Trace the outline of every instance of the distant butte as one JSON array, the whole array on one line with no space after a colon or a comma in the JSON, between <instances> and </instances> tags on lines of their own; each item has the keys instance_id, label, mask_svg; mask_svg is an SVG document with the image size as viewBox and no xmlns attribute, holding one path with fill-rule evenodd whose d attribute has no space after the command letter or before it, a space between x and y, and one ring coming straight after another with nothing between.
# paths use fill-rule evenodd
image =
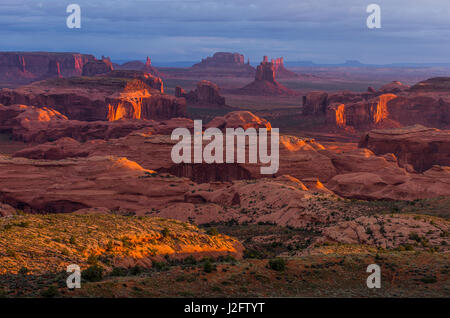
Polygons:
<instances>
[{"instance_id":1,"label":"distant butte","mask_svg":"<svg viewBox=\"0 0 450 318\"><path fill-rule=\"evenodd\" d=\"M120 70L130 70L143 71L148 73L154 76L161 77L165 77L166 75L162 73L156 68L152 66L150 57L147 56L145 64L141 61L132 61L119 65L116 64L115 69Z\"/></svg>"},{"instance_id":2,"label":"distant butte","mask_svg":"<svg viewBox=\"0 0 450 318\"><path fill-rule=\"evenodd\" d=\"M263 60L257 68L255 76L255 80L251 83L239 89L232 90L232 93L244 95L257 95L268 96L285 95L289 95L293 96L297 94L296 92L289 89L284 86L276 81L276 67L280 67L281 64L276 65L276 61L280 62L280 60L273 60L269 63L268 57L264 56Z\"/></svg>"}]
</instances>

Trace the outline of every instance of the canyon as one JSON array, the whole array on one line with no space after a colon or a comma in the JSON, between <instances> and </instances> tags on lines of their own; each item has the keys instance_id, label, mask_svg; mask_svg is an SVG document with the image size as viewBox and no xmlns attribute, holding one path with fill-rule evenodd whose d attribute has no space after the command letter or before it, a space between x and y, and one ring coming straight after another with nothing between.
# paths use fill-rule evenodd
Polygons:
<instances>
[{"instance_id":1,"label":"canyon","mask_svg":"<svg viewBox=\"0 0 450 318\"><path fill-rule=\"evenodd\" d=\"M42 266L55 271L75 260L86 270L94 256L109 275L120 268L129 273L119 279L134 283L138 278L128 275L132 270L152 270L164 279L179 271L218 259L217 268L236 268L245 272L244 265L271 271L268 261L276 257L288 258L289 272L295 262L332 255L346 258L394 255L411 259L412 255L429 255L444 260L449 250L450 145L449 130L450 79L445 77L433 77L408 85L396 80L363 90L315 89L324 85L288 70L282 58L270 60L266 56L255 70L239 53L219 52L188 69L173 70L154 67L150 58L118 64L105 57L64 53L16 53L3 56L12 65L4 68L0 58L0 79L14 73L19 77L0 90L0 228L0 246L16 253L0 253L3 275L16 275L24 267L40 275ZM260 172L270 164L260 161L201 163L172 161L171 153L178 141L170 137L177 127L200 139L202 148L210 143L204 135L206 129L215 128L224 134L228 128L279 130L279 168L270 176ZM246 159L255 145L249 137L244 143ZM216 133L213 139L226 145L226 137ZM203 119L203 128L196 130L194 120ZM109 283L116 283L116 278L108 276ZM204 74L216 74L213 81ZM229 275L224 270L213 275Z\"/></svg>"}]
</instances>

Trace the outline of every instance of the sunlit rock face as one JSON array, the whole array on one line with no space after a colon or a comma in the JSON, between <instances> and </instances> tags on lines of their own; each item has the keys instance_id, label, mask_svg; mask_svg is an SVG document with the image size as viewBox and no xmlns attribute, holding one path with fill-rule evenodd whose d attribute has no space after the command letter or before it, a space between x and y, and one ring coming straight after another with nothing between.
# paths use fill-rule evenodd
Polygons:
<instances>
[{"instance_id":1,"label":"sunlit rock face","mask_svg":"<svg viewBox=\"0 0 450 318\"><path fill-rule=\"evenodd\" d=\"M114 71L104 75L89 77L78 77L48 80L34 83L14 90L4 89L0 92L0 102L6 106L16 104L32 105L39 107L49 107L59 112L72 120L93 121L115 121L123 118L130 119L149 119L162 120L177 117L186 117L186 107L185 100L164 94L163 81L147 73L136 71Z\"/></svg>"},{"instance_id":2,"label":"sunlit rock face","mask_svg":"<svg viewBox=\"0 0 450 318\"><path fill-rule=\"evenodd\" d=\"M344 91L330 94L326 92L311 92L303 96L303 106L302 115L326 118L325 123L329 129L335 128L356 131L377 128L393 128L418 124L445 129L449 128L450 124L450 78L432 78L410 87L397 81L386 84L378 90L371 89L363 93L357 93Z\"/></svg>"},{"instance_id":3,"label":"sunlit rock face","mask_svg":"<svg viewBox=\"0 0 450 318\"><path fill-rule=\"evenodd\" d=\"M271 61L274 66L275 72L277 78L296 78L300 75L287 69L284 65L284 58L282 57L274 59Z\"/></svg>"}]
</instances>

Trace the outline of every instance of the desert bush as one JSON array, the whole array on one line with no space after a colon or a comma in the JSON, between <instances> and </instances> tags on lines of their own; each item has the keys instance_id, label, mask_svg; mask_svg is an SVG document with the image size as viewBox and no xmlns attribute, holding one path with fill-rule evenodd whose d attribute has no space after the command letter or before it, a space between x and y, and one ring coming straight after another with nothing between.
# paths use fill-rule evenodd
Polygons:
<instances>
[{"instance_id":1,"label":"desert bush","mask_svg":"<svg viewBox=\"0 0 450 318\"><path fill-rule=\"evenodd\" d=\"M129 271L125 268L121 267L113 267L112 272L111 270L110 276L120 277L127 276L128 272Z\"/></svg>"},{"instance_id":2,"label":"desert bush","mask_svg":"<svg viewBox=\"0 0 450 318\"><path fill-rule=\"evenodd\" d=\"M82 278L88 281L93 282L97 282L102 280L104 271L102 267L98 265L92 265L82 272Z\"/></svg>"},{"instance_id":3,"label":"desert bush","mask_svg":"<svg viewBox=\"0 0 450 318\"><path fill-rule=\"evenodd\" d=\"M286 263L285 259L281 258L277 258L269 260L268 265L269 268L276 271L284 271L285 269Z\"/></svg>"},{"instance_id":4,"label":"desert bush","mask_svg":"<svg viewBox=\"0 0 450 318\"><path fill-rule=\"evenodd\" d=\"M208 259L204 262L203 267L204 272L209 273L210 273L215 270L216 270L216 265L212 263L210 259Z\"/></svg>"}]
</instances>

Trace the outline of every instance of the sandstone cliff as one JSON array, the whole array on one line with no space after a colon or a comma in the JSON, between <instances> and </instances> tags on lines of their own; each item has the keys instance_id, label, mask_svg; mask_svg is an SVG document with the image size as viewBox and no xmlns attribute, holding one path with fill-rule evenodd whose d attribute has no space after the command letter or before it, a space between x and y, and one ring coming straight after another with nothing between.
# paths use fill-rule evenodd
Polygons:
<instances>
[{"instance_id":1,"label":"sandstone cliff","mask_svg":"<svg viewBox=\"0 0 450 318\"><path fill-rule=\"evenodd\" d=\"M176 117L184 117L186 113L186 105L183 99L173 97L162 93L163 87L161 80L143 72L114 71L104 76L90 77L78 77L48 80L34 83L14 90L4 89L0 92L0 103L6 105L21 104L52 108L71 119L87 121L105 120L114 121L122 118L137 119L154 119L161 120Z\"/></svg>"},{"instance_id":2,"label":"sandstone cliff","mask_svg":"<svg viewBox=\"0 0 450 318\"><path fill-rule=\"evenodd\" d=\"M326 119L327 128L333 130L332 128L364 130L375 128L393 128L417 124L446 129L450 124L450 80L446 78L433 78L419 83L410 88L399 82L393 82L381 87L378 91L372 90L363 93L345 92L330 93L324 92L311 92L303 97L303 116L321 117Z\"/></svg>"},{"instance_id":3,"label":"sandstone cliff","mask_svg":"<svg viewBox=\"0 0 450 318\"><path fill-rule=\"evenodd\" d=\"M396 129L382 130L373 130L363 136L358 146L367 148L379 155L393 153L398 159L400 166L412 165L416 171L421 172L425 171L431 168L435 165L450 166L450 131L424 127L419 125Z\"/></svg>"},{"instance_id":4,"label":"sandstone cliff","mask_svg":"<svg viewBox=\"0 0 450 318\"><path fill-rule=\"evenodd\" d=\"M66 77L73 76L79 76L82 74L83 66L89 62L95 60L95 56L76 53L62 53L40 52L0 52L0 83L7 83L9 87L15 84L23 84L42 79L58 76Z\"/></svg>"}]
</instances>

